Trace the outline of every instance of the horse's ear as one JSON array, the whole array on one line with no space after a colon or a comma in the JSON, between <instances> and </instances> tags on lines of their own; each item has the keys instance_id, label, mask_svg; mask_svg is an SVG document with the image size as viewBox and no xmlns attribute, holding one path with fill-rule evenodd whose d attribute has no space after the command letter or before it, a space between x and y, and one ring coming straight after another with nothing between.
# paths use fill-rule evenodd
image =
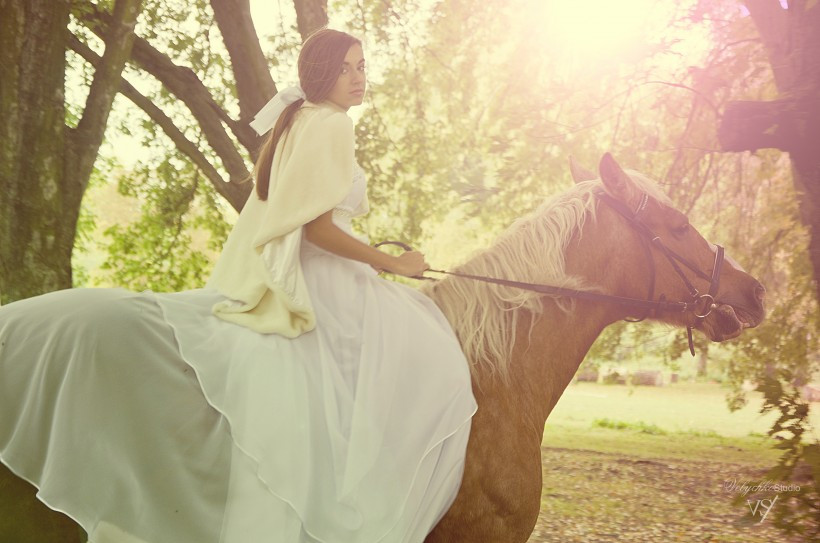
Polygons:
<instances>
[{"instance_id":1,"label":"horse's ear","mask_svg":"<svg viewBox=\"0 0 820 543\"><path fill-rule=\"evenodd\" d=\"M599 164L599 171L606 190L610 195L629 205L635 194L639 192L628 175L615 160L610 153L606 152L603 156Z\"/></svg>"},{"instance_id":2,"label":"horse's ear","mask_svg":"<svg viewBox=\"0 0 820 543\"><path fill-rule=\"evenodd\" d=\"M597 179L598 176L578 163L574 157L570 156L569 159L570 170L572 178L575 183L579 183L585 181Z\"/></svg>"}]
</instances>

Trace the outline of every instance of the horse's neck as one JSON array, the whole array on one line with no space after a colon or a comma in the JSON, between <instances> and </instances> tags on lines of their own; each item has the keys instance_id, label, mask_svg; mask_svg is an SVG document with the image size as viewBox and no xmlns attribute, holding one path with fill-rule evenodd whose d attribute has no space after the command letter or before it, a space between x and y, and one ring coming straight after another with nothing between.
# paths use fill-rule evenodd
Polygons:
<instances>
[{"instance_id":1,"label":"horse's neck","mask_svg":"<svg viewBox=\"0 0 820 543\"><path fill-rule=\"evenodd\" d=\"M609 320L602 308L588 308L579 303L571 314L564 313L550 303L535 325L529 338L529 322L520 322L510 365L510 383L503 383L500 378L482 374L484 366L474 365L474 391L479 408L473 419L461 491L450 513L457 527L460 519L469 519L468 524L475 527L470 537L462 537L452 540L495 541L524 541L529 536L538 516L541 492L541 444L546 420L583 359L590 346ZM475 511L485 512L484 517L477 519ZM445 538L432 541L450 541Z\"/></svg>"},{"instance_id":2,"label":"horse's neck","mask_svg":"<svg viewBox=\"0 0 820 543\"><path fill-rule=\"evenodd\" d=\"M518 432L528 433L540 443L545 421L572 379L590 347L606 325L613 321L609 309L586 302L578 301L572 312L561 311L553 302L545 301L547 306L530 333L529 316L519 326L510 364L510 378L508 383L502 383L499 378L483 374L480 366L474 366L474 377L477 400L481 409L492 410L494 417L506 424L518 427Z\"/></svg>"},{"instance_id":3,"label":"horse's neck","mask_svg":"<svg viewBox=\"0 0 820 543\"><path fill-rule=\"evenodd\" d=\"M591 346L606 326L624 317L623 309L611 304L575 299L571 311L563 311L552 300L544 300L544 308L530 333L529 317L517 327L514 349L509 365L511 378L509 386L496 386L487 389L489 393L478 402L498 403L497 399L503 396L510 397L501 402L509 411L504 415L513 421L525 417L531 419L531 424L540 442L546 420L575 374ZM616 264L604 257L591 240L600 238L600 231L611 233L612 227L605 217L601 217L592 224L587 224L582 243L570 243L565 253L565 266L568 275L582 277L585 283L613 293L618 282L623 280ZM480 367L475 366L474 380L482 383L486 380Z\"/></svg>"}]
</instances>

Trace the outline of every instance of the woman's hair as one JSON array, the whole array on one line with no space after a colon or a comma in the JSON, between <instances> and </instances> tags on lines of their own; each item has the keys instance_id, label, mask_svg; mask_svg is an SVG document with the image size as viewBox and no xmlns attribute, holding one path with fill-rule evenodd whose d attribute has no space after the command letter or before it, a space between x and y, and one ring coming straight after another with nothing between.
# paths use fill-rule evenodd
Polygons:
<instances>
[{"instance_id":1,"label":"woman's hair","mask_svg":"<svg viewBox=\"0 0 820 543\"><path fill-rule=\"evenodd\" d=\"M350 47L361 42L356 38L343 32L325 28L317 31L308 37L301 49L298 60L298 72L300 83L308 101L315 103L325 100L333 88L340 74L343 61ZM296 113L306 100L299 99L286 107L275 124L262 148L254 169L257 194L261 200L266 200L268 196L270 176L275 150L280 139L290 128Z\"/></svg>"}]
</instances>

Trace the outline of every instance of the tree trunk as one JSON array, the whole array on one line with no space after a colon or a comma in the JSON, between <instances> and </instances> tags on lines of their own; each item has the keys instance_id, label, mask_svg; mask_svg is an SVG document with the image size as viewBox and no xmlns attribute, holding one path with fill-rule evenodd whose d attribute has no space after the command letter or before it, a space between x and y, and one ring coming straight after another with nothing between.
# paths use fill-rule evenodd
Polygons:
<instances>
[{"instance_id":1,"label":"tree trunk","mask_svg":"<svg viewBox=\"0 0 820 543\"><path fill-rule=\"evenodd\" d=\"M304 41L309 35L328 24L327 7L327 0L294 0L294 5L297 16L297 25L300 35Z\"/></svg>"},{"instance_id":2,"label":"tree trunk","mask_svg":"<svg viewBox=\"0 0 820 543\"><path fill-rule=\"evenodd\" d=\"M68 516L50 509L36 498L36 488L14 474L0 462L0 540L4 543L83 543L87 541L86 533Z\"/></svg>"},{"instance_id":3,"label":"tree trunk","mask_svg":"<svg viewBox=\"0 0 820 543\"><path fill-rule=\"evenodd\" d=\"M0 22L0 116L4 121L0 126L0 268L0 302L7 302L71 286L70 256L75 231L63 228L67 213L63 200L62 183L64 171L65 137L64 128L65 112L64 99L65 49L70 0L0 0L0 10L4 14Z\"/></svg>"},{"instance_id":4,"label":"tree trunk","mask_svg":"<svg viewBox=\"0 0 820 543\"><path fill-rule=\"evenodd\" d=\"M0 304L72 286L71 258L81 201L102 139L108 115L120 83L120 74L130 51L134 26L141 0L119 0L114 9L114 21L106 37L106 50L91 86L83 117L75 130L65 125L64 91L70 0L0 0L0 9L4 14L0 27L0 116L4 119L0 131Z\"/></svg>"},{"instance_id":5,"label":"tree trunk","mask_svg":"<svg viewBox=\"0 0 820 543\"><path fill-rule=\"evenodd\" d=\"M801 153L791 153L791 158L793 182L799 198L801 220L807 227L809 231L809 257L813 267L816 298L820 304L820 147L813 152ZM814 129L817 133L813 135L815 143L820 141L820 130Z\"/></svg>"},{"instance_id":6,"label":"tree trunk","mask_svg":"<svg viewBox=\"0 0 820 543\"><path fill-rule=\"evenodd\" d=\"M697 377L706 377L707 373L708 363L708 355L707 350L702 349L699 354L697 366Z\"/></svg>"},{"instance_id":7,"label":"tree trunk","mask_svg":"<svg viewBox=\"0 0 820 543\"><path fill-rule=\"evenodd\" d=\"M767 50L779 94L779 99L767 102L734 101L727 105L718 133L721 146L725 151L739 151L776 148L790 153L793 181L798 196L801 220L809 232L809 259L813 267L815 295L820 303L820 54L820 3L801 0L791 0L785 10L777 0L746 0L746 4Z\"/></svg>"},{"instance_id":8,"label":"tree trunk","mask_svg":"<svg viewBox=\"0 0 820 543\"><path fill-rule=\"evenodd\" d=\"M3 121L0 125L0 303L71 286L70 256L75 233L62 227L66 213L60 188L64 171L64 105L65 43L69 18L70 0L0 0L0 113ZM36 489L0 466L0 529L5 541L61 540L67 543L80 540L78 529L68 517L50 510L35 498Z\"/></svg>"},{"instance_id":9,"label":"tree trunk","mask_svg":"<svg viewBox=\"0 0 820 543\"><path fill-rule=\"evenodd\" d=\"M215 18L231 60L231 66L235 76L237 91L240 108L240 121L248 123L254 116L277 91L269 71L269 67L262 51L250 13L249 0L210 0Z\"/></svg>"}]
</instances>

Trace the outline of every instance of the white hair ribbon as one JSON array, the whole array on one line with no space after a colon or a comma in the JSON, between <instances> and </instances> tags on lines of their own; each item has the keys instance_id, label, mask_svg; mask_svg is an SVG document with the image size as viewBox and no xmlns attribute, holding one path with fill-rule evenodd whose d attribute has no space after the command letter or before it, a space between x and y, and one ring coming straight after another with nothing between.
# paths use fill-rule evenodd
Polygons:
<instances>
[{"instance_id":1,"label":"white hair ribbon","mask_svg":"<svg viewBox=\"0 0 820 543\"><path fill-rule=\"evenodd\" d=\"M266 133L274 127L279 117L286 107L300 99L306 99L306 95L299 85L282 89L255 115L254 120L249 123L250 125L260 136Z\"/></svg>"}]
</instances>

